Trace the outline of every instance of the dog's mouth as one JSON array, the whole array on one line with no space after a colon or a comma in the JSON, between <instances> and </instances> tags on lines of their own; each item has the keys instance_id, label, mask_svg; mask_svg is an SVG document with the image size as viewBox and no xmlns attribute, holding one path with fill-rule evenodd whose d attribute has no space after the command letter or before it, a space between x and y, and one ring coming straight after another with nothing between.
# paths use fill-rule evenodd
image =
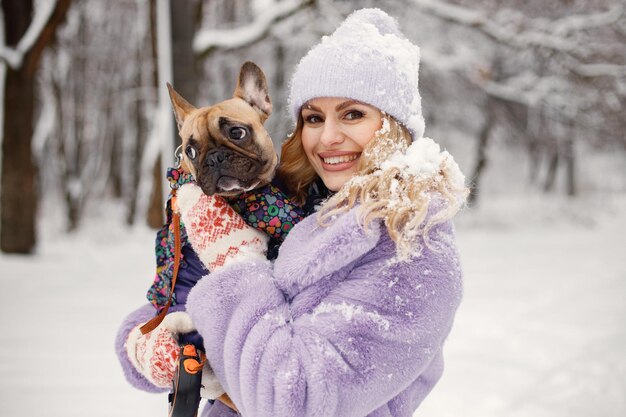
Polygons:
<instances>
[{"instance_id":1,"label":"dog's mouth","mask_svg":"<svg viewBox=\"0 0 626 417\"><path fill-rule=\"evenodd\" d=\"M219 173L211 175L203 175L197 178L198 184L204 193L208 195L218 194L225 197L238 195L256 188L260 183L259 179L256 178L244 179L234 176L230 173L223 174Z\"/></svg>"},{"instance_id":2,"label":"dog's mouth","mask_svg":"<svg viewBox=\"0 0 626 417\"><path fill-rule=\"evenodd\" d=\"M225 197L238 195L251 190L260 185L260 176L258 170L254 170L248 173L244 176L239 173L229 169L225 169L214 172L205 172L196 179L205 194L210 195L217 194Z\"/></svg>"},{"instance_id":3,"label":"dog's mouth","mask_svg":"<svg viewBox=\"0 0 626 417\"><path fill-rule=\"evenodd\" d=\"M259 183L259 181L244 181L240 179L231 176L223 175L217 181L216 186L217 192L222 193L229 193L237 194L249 191L255 188Z\"/></svg>"}]
</instances>

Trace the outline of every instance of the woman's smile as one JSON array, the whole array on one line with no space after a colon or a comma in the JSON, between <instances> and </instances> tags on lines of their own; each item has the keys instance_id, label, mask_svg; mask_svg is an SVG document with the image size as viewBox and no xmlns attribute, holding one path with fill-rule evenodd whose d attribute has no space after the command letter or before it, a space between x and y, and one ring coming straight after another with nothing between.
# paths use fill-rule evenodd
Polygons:
<instances>
[{"instance_id":1,"label":"woman's smile","mask_svg":"<svg viewBox=\"0 0 626 417\"><path fill-rule=\"evenodd\" d=\"M351 168L356 165L361 154L361 152L345 151L329 151L319 153L318 155L321 160L323 169L327 171L342 171Z\"/></svg>"}]
</instances>

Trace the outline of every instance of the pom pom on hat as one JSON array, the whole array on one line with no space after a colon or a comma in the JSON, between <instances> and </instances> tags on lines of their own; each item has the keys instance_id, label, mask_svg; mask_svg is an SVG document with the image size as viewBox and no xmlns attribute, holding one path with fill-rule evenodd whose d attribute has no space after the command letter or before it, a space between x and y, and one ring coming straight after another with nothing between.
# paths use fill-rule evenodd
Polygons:
<instances>
[{"instance_id":1,"label":"pom pom on hat","mask_svg":"<svg viewBox=\"0 0 626 417\"><path fill-rule=\"evenodd\" d=\"M293 117L297 120L302 106L309 100L319 97L344 97L360 101L374 106L395 118L409 129L414 140L423 136L425 126L421 108L421 99L418 89L418 76L420 55L419 48L403 36L396 21L380 9L371 8L354 11L330 36L326 36L303 57L298 65L291 81L290 107Z\"/></svg>"}]
</instances>

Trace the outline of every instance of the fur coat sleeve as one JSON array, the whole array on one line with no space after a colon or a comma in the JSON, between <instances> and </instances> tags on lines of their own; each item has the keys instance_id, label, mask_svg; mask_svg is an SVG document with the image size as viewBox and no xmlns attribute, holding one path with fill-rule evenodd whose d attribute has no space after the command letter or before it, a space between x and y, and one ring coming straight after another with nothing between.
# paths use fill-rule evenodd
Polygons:
<instances>
[{"instance_id":1,"label":"fur coat sleeve","mask_svg":"<svg viewBox=\"0 0 626 417\"><path fill-rule=\"evenodd\" d=\"M461 273L451 223L443 223L431 229L429 246L424 246L421 255L407 262L394 262L395 246L382 227L375 227L368 232L359 227L354 210L341 216L328 229L318 226L315 214L295 226L285 241L274 264L260 260L243 260L232 263L200 280L189 295L187 309L194 323L204 338L208 358L218 378L243 416L265 417L286 416L352 417L375 416L410 416L440 377L442 370L441 350L461 298Z\"/></svg>"}]
</instances>

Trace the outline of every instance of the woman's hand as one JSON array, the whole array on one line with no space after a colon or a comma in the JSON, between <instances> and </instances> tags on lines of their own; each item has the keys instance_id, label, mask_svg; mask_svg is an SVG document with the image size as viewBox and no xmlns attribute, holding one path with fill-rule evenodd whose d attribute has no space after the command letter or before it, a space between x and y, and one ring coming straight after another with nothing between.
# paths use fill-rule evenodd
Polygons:
<instances>
[{"instance_id":1,"label":"woman's hand","mask_svg":"<svg viewBox=\"0 0 626 417\"><path fill-rule=\"evenodd\" d=\"M179 210L192 246L205 266L212 272L235 259L258 257L264 259L267 248L268 235L247 225L244 221L221 196L206 196L196 184L185 184L178 192L176 204Z\"/></svg>"},{"instance_id":2,"label":"woman's hand","mask_svg":"<svg viewBox=\"0 0 626 417\"><path fill-rule=\"evenodd\" d=\"M140 330L140 326L135 327L128 336L125 346L128 357L135 368L150 382L154 385L161 388L171 387L174 375L180 355L180 350L178 342L178 334L191 332L195 329L188 314L184 312L175 312L167 315L161 323L152 331L144 335Z\"/></svg>"}]
</instances>

